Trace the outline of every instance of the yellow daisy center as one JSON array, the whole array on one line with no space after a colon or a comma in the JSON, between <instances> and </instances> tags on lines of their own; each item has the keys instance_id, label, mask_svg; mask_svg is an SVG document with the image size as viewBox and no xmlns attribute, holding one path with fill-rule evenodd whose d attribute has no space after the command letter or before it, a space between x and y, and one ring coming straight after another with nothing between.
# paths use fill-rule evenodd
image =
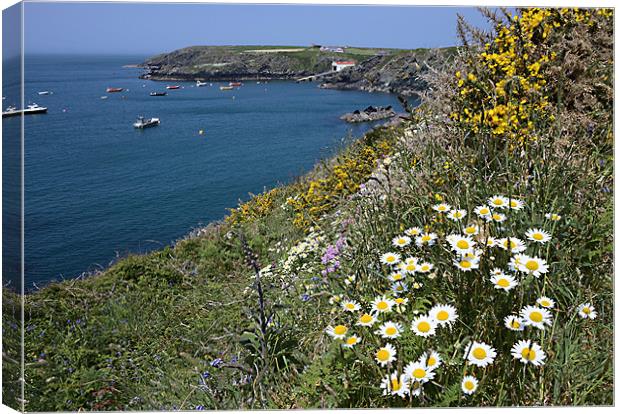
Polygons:
<instances>
[{"instance_id":1,"label":"yellow daisy center","mask_svg":"<svg viewBox=\"0 0 620 414\"><path fill-rule=\"evenodd\" d=\"M380 361L386 361L389 359L390 355L389 351L388 351L385 349L380 349L376 354L377 359Z\"/></svg>"},{"instance_id":2,"label":"yellow daisy center","mask_svg":"<svg viewBox=\"0 0 620 414\"><path fill-rule=\"evenodd\" d=\"M341 325L336 325L338 326L334 327L333 332L337 335L345 335L348 330L349 329L345 326Z\"/></svg>"},{"instance_id":3,"label":"yellow daisy center","mask_svg":"<svg viewBox=\"0 0 620 414\"><path fill-rule=\"evenodd\" d=\"M401 239L398 240L398 244L405 244L406 242L406 240L401 238Z\"/></svg>"},{"instance_id":4,"label":"yellow daisy center","mask_svg":"<svg viewBox=\"0 0 620 414\"><path fill-rule=\"evenodd\" d=\"M447 311L443 310L442 310L437 313L437 319L441 321L444 321L448 319L449 318L449 314Z\"/></svg>"},{"instance_id":5,"label":"yellow daisy center","mask_svg":"<svg viewBox=\"0 0 620 414\"><path fill-rule=\"evenodd\" d=\"M381 301L377 303L377 309L382 310L386 310L388 307L389 306L387 302L383 301Z\"/></svg>"},{"instance_id":6,"label":"yellow daisy center","mask_svg":"<svg viewBox=\"0 0 620 414\"><path fill-rule=\"evenodd\" d=\"M513 207L513 208L518 206L518 202L514 200L513 199L510 203L511 207Z\"/></svg>"},{"instance_id":7,"label":"yellow daisy center","mask_svg":"<svg viewBox=\"0 0 620 414\"><path fill-rule=\"evenodd\" d=\"M526 348L522 350L521 354L523 358L531 361L535 359L536 358L536 354L534 350L529 348Z\"/></svg>"},{"instance_id":8,"label":"yellow daisy center","mask_svg":"<svg viewBox=\"0 0 620 414\"><path fill-rule=\"evenodd\" d=\"M406 270L409 271L414 271L416 269L416 265L414 264L409 264L406 266Z\"/></svg>"},{"instance_id":9,"label":"yellow daisy center","mask_svg":"<svg viewBox=\"0 0 620 414\"><path fill-rule=\"evenodd\" d=\"M427 365L432 367L433 366L437 363L436 359L435 358L431 356L431 358L430 356L427 362Z\"/></svg>"},{"instance_id":10,"label":"yellow daisy center","mask_svg":"<svg viewBox=\"0 0 620 414\"><path fill-rule=\"evenodd\" d=\"M520 323L516 320L513 320L511 324L511 325L514 329L518 329L520 327Z\"/></svg>"},{"instance_id":11,"label":"yellow daisy center","mask_svg":"<svg viewBox=\"0 0 620 414\"><path fill-rule=\"evenodd\" d=\"M542 313L537 311L532 311L529 316L530 320L531 320L538 323L542 322L543 318L543 317Z\"/></svg>"},{"instance_id":12,"label":"yellow daisy center","mask_svg":"<svg viewBox=\"0 0 620 414\"><path fill-rule=\"evenodd\" d=\"M418 379L421 379L425 377L426 376L426 372L425 370L421 368L418 368L413 371L413 376Z\"/></svg>"},{"instance_id":13,"label":"yellow daisy center","mask_svg":"<svg viewBox=\"0 0 620 414\"><path fill-rule=\"evenodd\" d=\"M471 266L471 262L466 260L464 260L460 262L460 266L464 268L470 268Z\"/></svg>"},{"instance_id":14,"label":"yellow daisy center","mask_svg":"<svg viewBox=\"0 0 620 414\"><path fill-rule=\"evenodd\" d=\"M540 233L534 233L532 236L532 238L539 241L543 239L543 235Z\"/></svg>"},{"instance_id":15,"label":"yellow daisy center","mask_svg":"<svg viewBox=\"0 0 620 414\"><path fill-rule=\"evenodd\" d=\"M551 305L551 303L547 300L541 300L541 305L547 307Z\"/></svg>"},{"instance_id":16,"label":"yellow daisy center","mask_svg":"<svg viewBox=\"0 0 620 414\"><path fill-rule=\"evenodd\" d=\"M429 235L425 235L423 236L422 237L422 241L427 242L431 240L431 237Z\"/></svg>"},{"instance_id":17,"label":"yellow daisy center","mask_svg":"<svg viewBox=\"0 0 620 414\"><path fill-rule=\"evenodd\" d=\"M396 298L395 301L397 304L402 304L404 303L404 299L402 298Z\"/></svg>"},{"instance_id":18,"label":"yellow daisy center","mask_svg":"<svg viewBox=\"0 0 620 414\"><path fill-rule=\"evenodd\" d=\"M368 314L365 314L360 317L360 322L364 323L368 323L372 322L373 318L372 316Z\"/></svg>"},{"instance_id":19,"label":"yellow daisy center","mask_svg":"<svg viewBox=\"0 0 620 414\"><path fill-rule=\"evenodd\" d=\"M355 305L352 303L348 303L345 305L347 309L353 310L355 309Z\"/></svg>"},{"instance_id":20,"label":"yellow daisy center","mask_svg":"<svg viewBox=\"0 0 620 414\"><path fill-rule=\"evenodd\" d=\"M465 249L469 248L469 243L465 240L459 240L456 244L457 247L461 249Z\"/></svg>"},{"instance_id":21,"label":"yellow daisy center","mask_svg":"<svg viewBox=\"0 0 620 414\"><path fill-rule=\"evenodd\" d=\"M402 386L402 383L399 382L397 378L392 378L391 381L391 387L393 391L399 391Z\"/></svg>"},{"instance_id":22,"label":"yellow daisy center","mask_svg":"<svg viewBox=\"0 0 620 414\"><path fill-rule=\"evenodd\" d=\"M347 339L346 343L349 345L355 345L357 342L357 338L355 337L351 337Z\"/></svg>"},{"instance_id":23,"label":"yellow daisy center","mask_svg":"<svg viewBox=\"0 0 620 414\"><path fill-rule=\"evenodd\" d=\"M423 321L418 324L418 330L421 332L425 333L430 331L431 327L431 326L428 322L424 321Z\"/></svg>"},{"instance_id":24,"label":"yellow daisy center","mask_svg":"<svg viewBox=\"0 0 620 414\"><path fill-rule=\"evenodd\" d=\"M501 216L497 214L495 214L491 217L495 220L498 221L501 219Z\"/></svg>"},{"instance_id":25,"label":"yellow daisy center","mask_svg":"<svg viewBox=\"0 0 620 414\"><path fill-rule=\"evenodd\" d=\"M535 271L539 269L539 265L537 261L533 260L529 260L526 264L526 268L530 271Z\"/></svg>"},{"instance_id":26,"label":"yellow daisy center","mask_svg":"<svg viewBox=\"0 0 620 414\"><path fill-rule=\"evenodd\" d=\"M510 284L508 280L504 278L497 280L497 285L503 288L505 288L509 287Z\"/></svg>"},{"instance_id":27,"label":"yellow daisy center","mask_svg":"<svg viewBox=\"0 0 620 414\"><path fill-rule=\"evenodd\" d=\"M470 234L471 234L475 233L476 229L473 227L469 227L465 229L465 233Z\"/></svg>"},{"instance_id":28,"label":"yellow daisy center","mask_svg":"<svg viewBox=\"0 0 620 414\"><path fill-rule=\"evenodd\" d=\"M423 265L421 268L422 271L427 271L429 270L429 266L427 265Z\"/></svg>"},{"instance_id":29,"label":"yellow daisy center","mask_svg":"<svg viewBox=\"0 0 620 414\"><path fill-rule=\"evenodd\" d=\"M468 380L469 381L466 381L464 385L466 389L470 391L474 389L474 387L475 387L473 382Z\"/></svg>"},{"instance_id":30,"label":"yellow daisy center","mask_svg":"<svg viewBox=\"0 0 620 414\"><path fill-rule=\"evenodd\" d=\"M448 208L444 205L440 205L438 208L439 211L444 211Z\"/></svg>"},{"instance_id":31,"label":"yellow daisy center","mask_svg":"<svg viewBox=\"0 0 620 414\"><path fill-rule=\"evenodd\" d=\"M485 215L490 213L490 210L487 208L483 208L480 210L480 214Z\"/></svg>"},{"instance_id":32,"label":"yellow daisy center","mask_svg":"<svg viewBox=\"0 0 620 414\"><path fill-rule=\"evenodd\" d=\"M455 212L454 215L455 218L460 218L462 217L462 213L460 212Z\"/></svg>"},{"instance_id":33,"label":"yellow daisy center","mask_svg":"<svg viewBox=\"0 0 620 414\"><path fill-rule=\"evenodd\" d=\"M396 256L387 256L386 259L387 262L394 262L396 258L394 257Z\"/></svg>"},{"instance_id":34,"label":"yellow daisy center","mask_svg":"<svg viewBox=\"0 0 620 414\"><path fill-rule=\"evenodd\" d=\"M390 336L396 335L398 331L395 327L391 326L390 326L385 329L385 333Z\"/></svg>"},{"instance_id":35,"label":"yellow daisy center","mask_svg":"<svg viewBox=\"0 0 620 414\"><path fill-rule=\"evenodd\" d=\"M485 350L482 348L478 348L474 349L473 353L472 353L475 358L479 360L486 358L487 354Z\"/></svg>"},{"instance_id":36,"label":"yellow daisy center","mask_svg":"<svg viewBox=\"0 0 620 414\"><path fill-rule=\"evenodd\" d=\"M497 206L499 206L503 205L503 201L500 199L495 199L494 201L493 199L493 204Z\"/></svg>"},{"instance_id":37,"label":"yellow daisy center","mask_svg":"<svg viewBox=\"0 0 620 414\"><path fill-rule=\"evenodd\" d=\"M582 310L582 312L586 314L590 314L591 313L591 309L588 307L584 307Z\"/></svg>"}]
</instances>

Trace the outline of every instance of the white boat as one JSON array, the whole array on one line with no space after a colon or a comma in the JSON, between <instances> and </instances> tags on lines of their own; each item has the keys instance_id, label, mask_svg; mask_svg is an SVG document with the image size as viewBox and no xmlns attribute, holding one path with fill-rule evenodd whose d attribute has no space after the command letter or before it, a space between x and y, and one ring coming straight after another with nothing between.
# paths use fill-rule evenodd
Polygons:
<instances>
[{"instance_id":1,"label":"white boat","mask_svg":"<svg viewBox=\"0 0 620 414\"><path fill-rule=\"evenodd\" d=\"M224 91L225 90L231 90L235 88L232 86L220 86L220 90Z\"/></svg>"},{"instance_id":2,"label":"white boat","mask_svg":"<svg viewBox=\"0 0 620 414\"><path fill-rule=\"evenodd\" d=\"M103 100L108 99L108 96L102 96L99 98Z\"/></svg>"},{"instance_id":3,"label":"white boat","mask_svg":"<svg viewBox=\"0 0 620 414\"><path fill-rule=\"evenodd\" d=\"M159 125L161 123L160 122L159 118L145 118L141 116L136 121L133 125L136 128L142 129Z\"/></svg>"},{"instance_id":4,"label":"white boat","mask_svg":"<svg viewBox=\"0 0 620 414\"><path fill-rule=\"evenodd\" d=\"M35 103L28 105L26 109L19 110L14 106L9 106L6 111L2 113L2 117L18 116L18 115L22 114L26 115L31 114L39 114L46 113L48 108L46 107L42 107Z\"/></svg>"},{"instance_id":5,"label":"white boat","mask_svg":"<svg viewBox=\"0 0 620 414\"><path fill-rule=\"evenodd\" d=\"M207 85L207 83L206 82L202 82L198 80L196 82L196 87L201 87Z\"/></svg>"},{"instance_id":6,"label":"white boat","mask_svg":"<svg viewBox=\"0 0 620 414\"><path fill-rule=\"evenodd\" d=\"M39 90L38 95L49 95L52 93L49 91L40 91Z\"/></svg>"}]
</instances>

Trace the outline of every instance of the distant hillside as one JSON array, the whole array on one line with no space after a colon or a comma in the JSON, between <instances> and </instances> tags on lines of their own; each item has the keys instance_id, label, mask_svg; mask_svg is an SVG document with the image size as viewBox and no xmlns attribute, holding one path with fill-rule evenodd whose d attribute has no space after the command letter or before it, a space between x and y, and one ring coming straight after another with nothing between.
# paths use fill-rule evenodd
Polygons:
<instances>
[{"instance_id":1,"label":"distant hillside","mask_svg":"<svg viewBox=\"0 0 620 414\"><path fill-rule=\"evenodd\" d=\"M414 50L355 48L344 48L344 52L324 51L317 47L281 46L194 46L155 56L145 61L141 66L148 70L142 77L155 80L205 80L214 81L260 79L293 79L329 71L334 60L354 60L358 65L321 79L322 86L327 88L350 89L391 92L412 95L426 89L426 85L419 76L429 69L427 65L440 66L453 52L455 48L441 49L418 49Z\"/></svg>"}]
</instances>

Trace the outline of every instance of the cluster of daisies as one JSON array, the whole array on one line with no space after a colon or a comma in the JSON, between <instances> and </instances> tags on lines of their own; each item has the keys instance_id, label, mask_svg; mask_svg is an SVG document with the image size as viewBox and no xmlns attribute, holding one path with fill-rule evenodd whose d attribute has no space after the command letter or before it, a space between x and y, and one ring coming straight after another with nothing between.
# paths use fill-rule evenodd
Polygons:
<instances>
[{"instance_id":1,"label":"cluster of daisies","mask_svg":"<svg viewBox=\"0 0 620 414\"><path fill-rule=\"evenodd\" d=\"M434 264L407 254L412 248L421 251L443 247L438 234L430 231L428 227L412 227L392 239L392 246L398 250L380 255L380 262L389 268L387 278L391 285L391 293L377 297L363 310L359 302L343 299L340 306L345 313L355 313L354 324L367 330L353 335L347 325L330 326L325 330L332 338L342 341L342 347L348 349L355 347L369 334L376 334L384 344L377 349L373 344L374 361L388 371L381 383L384 395L394 395L402 397L421 395L425 383L434 378L436 369L441 365L441 358L435 350L425 353L417 360L405 364L402 372L391 370L397 359L397 350L393 343L404 334L406 325L417 336L425 338L435 335L441 326L450 326L458 317L457 309L453 305L439 304L432 307L427 314L412 314L412 319L403 321L408 299L401 295L408 291L407 280L413 280L415 288L419 284L417 276L426 274L429 278L433 277ZM529 249L534 252L542 250L537 248L551 242L552 234L541 228L530 228L521 234L502 238L495 238L491 236L494 227L506 232L503 222L526 207L522 200L497 195L489 198L485 204L477 206L472 212L477 216L477 220L467 220L468 210L453 207L445 203L436 204L432 207L438 216L436 221L445 222L444 217L455 224L450 226L459 230L445 236L445 251L449 252L453 264L458 272L476 272L483 257L494 249L500 249L508 253L505 269L494 267L487 278L494 288L500 291L509 292L529 277L538 278L549 272L549 266L544 258L526 253ZM527 329L543 330L552 324L555 301L547 296L540 296L534 304L525 306L514 314L504 316L504 327L512 331L521 332ZM518 339L509 351L513 359L525 365L540 366L545 363L546 354L540 344L530 339ZM465 346L464 358L470 366L483 368L494 363L499 353L492 345L479 341L473 341ZM473 374L462 377L461 388L464 394L471 395L477 390L479 382ZM577 309L582 318L596 319L597 314L591 303L584 303ZM560 214L550 212L545 215L546 220L561 221ZM390 313L394 310L399 314L397 318L390 318Z\"/></svg>"}]
</instances>

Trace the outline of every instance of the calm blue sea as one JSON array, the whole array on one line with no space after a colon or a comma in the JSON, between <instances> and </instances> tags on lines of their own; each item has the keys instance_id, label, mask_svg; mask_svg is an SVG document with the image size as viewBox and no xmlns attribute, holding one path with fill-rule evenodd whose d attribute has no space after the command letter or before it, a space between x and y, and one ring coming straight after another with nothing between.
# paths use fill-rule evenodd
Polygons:
<instances>
[{"instance_id":1,"label":"calm blue sea","mask_svg":"<svg viewBox=\"0 0 620 414\"><path fill-rule=\"evenodd\" d=\"M82 272L107 266L118 255L151 250L169 244L195 227L223 218L230 207L269 187L288 182L312 168L316 161L330 155L349 136L361 136L371 125L352 126L339 120L340 114L370 105L399 105L395 96L351 91L320 90L315 84L274 81L267 84L248 82L234 91L220 91L218 83L200 88L181 82L182 89L169 91L166 97L150 97L148 92L165 90L166 83L138 79L141 70L122 66L141 62L145 56L30 56L25 61L25 99L50 108L46 115L25 116L25 261L26 287L58 279L75 277ZM139 115L161 118L161 126L141 131L131 125ZM9 132L19 128L19 118L4 118L3 130ZM10 87L3 107L20 101ZM126 92L106 94L106 87L126 87ZM52 95L38 96L37 91L52 91Z\"/></svg>"}]
</instances>

